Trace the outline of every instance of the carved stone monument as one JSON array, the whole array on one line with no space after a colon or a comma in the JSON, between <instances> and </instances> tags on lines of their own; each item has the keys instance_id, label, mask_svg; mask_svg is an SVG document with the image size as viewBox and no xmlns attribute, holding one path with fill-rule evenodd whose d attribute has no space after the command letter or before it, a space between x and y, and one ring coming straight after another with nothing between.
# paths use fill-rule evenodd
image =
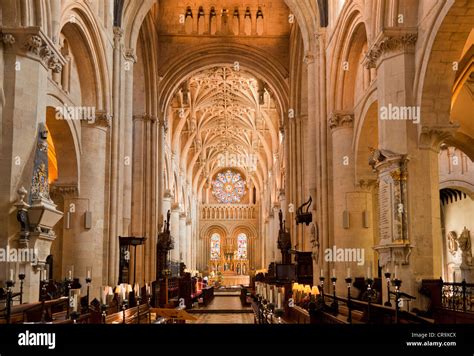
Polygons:
<instances>
[{"instance_id":1,"label":"carved stone monument","mask_svg":"<svg viewBox=\"0 0 474 356\"><path fill-rule=\"evenodd\" d=\"M465 226L462 232L457 241L459 248L462 252L462 261L460 266L462 279L466 280L466 282L471 283L474 281L474 268L472 258L472 246L471 241L470 232Z\"/></svg>"},{"instance_id":2,"label":"carved stone monument","mask_svg":"<svg viewBox=\"0 0 474 356\"><path fill-rule=\"evenodd\" d=\"M408 234L407 211L407 166L408 160L406 156L397 154L384 150L372 149L369 164L378 175L379 219L379 229L380 241L374 248L379 255L379 263L381 267L391 264L408 264L411 251L411 246Z\"/></svg>"}]
</instances>

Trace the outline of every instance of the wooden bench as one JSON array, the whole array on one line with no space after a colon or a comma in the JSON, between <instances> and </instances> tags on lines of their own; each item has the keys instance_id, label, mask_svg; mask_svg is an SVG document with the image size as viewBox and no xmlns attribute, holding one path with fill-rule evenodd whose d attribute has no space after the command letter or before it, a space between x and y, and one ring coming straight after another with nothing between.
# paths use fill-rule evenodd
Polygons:
<instances>
[{"instance_id":1,"label":"wooden bench","mask_svg":"<svg viewBox=\"0 0 474 356\"><path fill-rule=\"evenodd\" d=\"M122 311L105 316L105 324L150 324L151 320L150 308L148 304L140 304L139 306L126 309L125 311Z\"/></svg>"}]
</instances>

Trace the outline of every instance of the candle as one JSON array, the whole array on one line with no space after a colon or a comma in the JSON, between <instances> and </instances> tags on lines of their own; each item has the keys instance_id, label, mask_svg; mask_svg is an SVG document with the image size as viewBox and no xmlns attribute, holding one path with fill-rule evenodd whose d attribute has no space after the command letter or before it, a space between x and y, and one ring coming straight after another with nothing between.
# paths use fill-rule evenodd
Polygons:
<instances>
[{"instance_id":1,"label":"candle","mask_svg":"<svg viewBox=\"0 0 474 356\"><path fill-rule=\"evenodd\" d=\"M71 280L72 280L72 270L69 270L68 273L68 279Z\"/></svg>"},{"instance_id":2,"label":"candle","mask_svg":"<svg viewBox=\"0 0 474 356\"><path fill-rule=\"evenodd\" d=\"M125 297L126 291L124 286L123 285L123 284L120 285L121 289L122 298L123 300L127 299Z\"/></svg>"},{"instance_id":3,"label":"candle","mask_svg":"<svg viewBox=\"0 0 474 356\"><path fill-rule=\"evenodd\" d=\"M320 276L323 277L324 276L324 272L322 268L320 271Z\"/></svg>"},{"instance_id":4,"label":"candle","mask_svg":"<svg viewBox=\"0 0 474 356\"><path fill-rule=\"evenodd\" d=\"M140 288L138 283L135 283L135 288L134 286L136 296L139 297L140 297Z\"/></svg>"},{"instance_id":5,"label":"candle","mask_svg":"<svg viewBox=\"0 0 474 356\"><path fill-rule=\"evenodd\" d=\"M332 271L332 277L336 277L335 268L333 268Z\"/></svg>"},{"instance_id":6,"label":"candle","mask_svg":"<svg viewBox=\"0 0 474 356\"><path fill-rule=\"evenodd\" d=\"M77 294L74 294L73 299L73 311L76 312L77 312L78 307L77 298Z\"/></svg>"},{"instance_id":7,"label":"candle","mask_svg":"<svg viewBox=\"0 0 474 356\"><path fill-rule=\"evenodd\" d=\"M350 278L351 276L351 268L349 267L347 267L347 278Z\"/></svg>"},{"instance_id":8,"label":"candle","mask_svg":"<svg viewBox=\"0 0 474 356\"><path fill-rule=\"evenodd\" d=\"M91 271L89 270L87 270L87 278L90 279L91 279Z\"/></svg>"},{"instance_id":9,"label":"candle","mask_svg":"<svg viewBox=\"0 0 474 356\"><path fill-rule=\"evenodd\" d=\"M278 289L277 298L277 309L281 309L282 307L282 303L280 289Z\"/></svg>"},{"instance_id":10,"label":"candle","mask_svg":"<svg viewBox=\"0 0 474 356\"><path fill-rule=\"evenodd\" d=\"M106 301L108 291L108 287L102 287L101 300L102 305L106 305L107 299Z\"/></svg>"},{"instance_id":11,"label":"candle","mask_svg":"<svg viewBox=\"0 0 474 356\"><path fill-rule=\"evenodd\" d=\"M398 277L398 265L395 265L395 267L394 278L397 279Z\"/></svg>"},{"instance_id":12,"label":"candle","mask_svg":"<svg viewBox=\"0 0 474 356\"><path fill-rule=\"evenodd\" d=\"M372 262L370 262L369 266L367 268L367 278L370 279L371 279L372 275Z\"/></svg>"},{"instance_id":13,"label":"candle","mask_svg":"<svg viewBox=\"0 0 474 356\"><path fill-rule=\"evenodd\" d=\"M10 281L14 281L14 273L13 269L10 269Z\"/></svg>"},{"instance_id":14,"label":"candle","mask_svg":"<svg viewBox=\"0 0 474 356\"><path fill-rule=\"evenodd\" d=\"M46 269L43 269L42 272L42 280L45 281L47 280L47 273Z\"/></svg>"}]
</instances>

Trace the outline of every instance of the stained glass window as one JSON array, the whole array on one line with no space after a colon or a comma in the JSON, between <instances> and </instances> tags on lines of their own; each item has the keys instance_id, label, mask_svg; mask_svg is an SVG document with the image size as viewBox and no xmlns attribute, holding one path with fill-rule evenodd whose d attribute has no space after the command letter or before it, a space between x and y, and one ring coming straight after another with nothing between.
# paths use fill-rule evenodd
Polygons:
<instances>
[{"instance_id":1,"label":"stained glass window","mask_svg":"<svg viewBox=\"0 0 474 356\"><path fill-rule=\"evenodd\" d=\"M211 236L210 243L210 258L214 260L215 260L219 259L220 255L220 235L216 233L215 233Z\"/></svg>"},{"instance_id":2,"label":"stained glass window","mask_svg":"<svg viewBox=\"0 0 474 356\"><path fill-rule=\"evenodd\" d=\"M213 189L212 193L220 203L224 203L228 204L233 203L239 203L244 194L246 193L245 188L246 182L244 181L239 173L228 170L226 172L218 173L215 180L212 183Z\"/></svg>"},{"instance_id":3,"label":"stained glass window","mask_svg":"<svg viewBox=\"0 0 474 356\"><path fill-rule=\"evenodd\" d=\"M242 233L238 235L237 240L237 247L238 247L237 251L238 255L238 259L247 259L247 237L245 233Z\"/></svg>"}]
</instances>

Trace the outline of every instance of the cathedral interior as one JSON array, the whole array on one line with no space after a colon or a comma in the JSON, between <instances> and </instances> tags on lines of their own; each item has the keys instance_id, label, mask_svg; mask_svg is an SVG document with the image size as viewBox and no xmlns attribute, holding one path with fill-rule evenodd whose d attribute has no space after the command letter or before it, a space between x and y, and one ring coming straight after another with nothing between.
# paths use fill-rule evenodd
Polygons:
<instances>
[{"instance_id":1,"label":"cathedral interior","mask_svg":"<svg viewBox=\"0 0 474 356\"><path fill-rule=\"evenodd\" d=\"M395 324L474 323L474 248L470 232L474 230L474 0L179 0L1 0L0 9L0 324L33 322L72 323L244 323Z\"/></svg>"}]
</instances>

